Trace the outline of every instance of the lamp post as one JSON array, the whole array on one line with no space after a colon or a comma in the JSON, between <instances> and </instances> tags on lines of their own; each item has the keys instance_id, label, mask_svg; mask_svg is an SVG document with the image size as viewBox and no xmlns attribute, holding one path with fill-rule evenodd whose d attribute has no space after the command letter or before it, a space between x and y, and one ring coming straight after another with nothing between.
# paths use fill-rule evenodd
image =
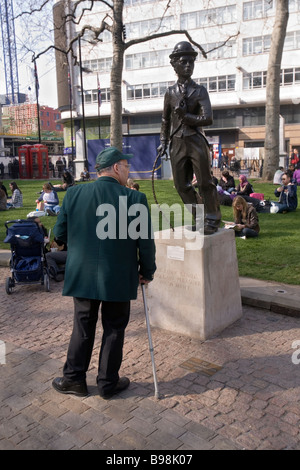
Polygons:
<instances>
[{"instance_id":1,"label":"lamp post","mask_svg":"<svg viewBox=\"0 0 300 470\"><path fill-rule=\"evenodd\" d=\"M79 51L79 57L80 77L81 94L82 110L83 129L84 149L84 157L85 167L88 168L87 150L86 145L86 129L85 112L84 103L83 82L82 66L81 47L81 39L79 35L78 39Z\"/></svg>"},{"instance_id":2,"label":"lamp post","mask_svg":"<svg viewBox=\"0 0 300 470\"><path fill-rule=\"evenodd\" d=\"M36 95L37 107L37 111L38 129L38 139L40 145L41 143L41 136L40 119L40 115L39 98L39 84L37 71L36 60L34 56L33 60L34 64L35 86Z\"/></svg>"}]
</instances>

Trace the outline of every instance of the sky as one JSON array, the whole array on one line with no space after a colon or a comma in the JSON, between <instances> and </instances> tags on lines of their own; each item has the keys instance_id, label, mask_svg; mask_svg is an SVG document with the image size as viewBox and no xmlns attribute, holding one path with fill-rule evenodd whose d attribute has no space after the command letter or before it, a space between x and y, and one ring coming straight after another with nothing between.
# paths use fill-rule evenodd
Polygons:
<instances>
[{"instance_id":1,"label":"sky","mask_svg":"<svg viewBox=\"0 0 300 470\"><path fill-rule=\"evenodd\" d=\"M15 25L17 52L19 84L19 89L20 93L24 93L29 95L29 99L32 103L36 101L35 88L35 82L33 73L32 52L34 48L36 55L50 44L50 40L52 24L52 15L43 14L43 18L49 18L47 30L48 37L40 37L37 27L31 31L30 29L33 22L28 16L20 18L15 20ZM57 98L56 75L54 52L52 51L38 58L36 62L39 82L39 104L57 108ZM0 39L0 94L6 94L4 68L3 45ZM14 5L14 14L17 15L18 11L18 5ZM30 50L26 54L26 47Z\"/></svg>"}]
</instances>

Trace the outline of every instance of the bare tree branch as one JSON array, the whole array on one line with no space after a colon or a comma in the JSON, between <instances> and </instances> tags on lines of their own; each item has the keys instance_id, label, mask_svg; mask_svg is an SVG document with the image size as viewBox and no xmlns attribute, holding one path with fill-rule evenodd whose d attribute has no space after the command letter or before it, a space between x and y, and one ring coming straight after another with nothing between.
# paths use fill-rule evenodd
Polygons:
<instances>
[{"instance_id":1,"label":"bare tree branch","mask_svg":"<svg viewBox=\"0 0 300 470\"><path fill-rule=\"evenodd\" d=\"M189 31L183 30L173 30L169 31L160 33L157 33L141 38L134 39L127 42L124 46L125 50L134 45L149 41L150 40L159 38L171 35L180 34L184 34L192 44L198 48L201 52L204 58L207 58L206 52L204 50L201 45L194 41L188 32Z\"/></svg>"},{"instance_id":2,"label":"bare tree branch","mask_svg":"<svg viewBox=\"0 0 300 470\"><path fill-rule=\"evenodd\" d=\"M228 42L232 39L237 37L240 33L240 31L239 31L234 35L232 35L227 38L223 43L217 44L219 45L207 51L206 50L206 54L208 54L213 51L222 47L228 43L226 42Z\"/></svg>"},{"instance_id":3,"label":"bare tree branch","mask_svg":"<svg viewBox=\"0 0 300 470\"><path fill-rule=\"evenodd\" d=\"M23 11L14 17L14 19L17 19L25 15L32 15L32 14L37 12L41 12L45 6L46 5L51 1L49 0L45 0L41 5L39 8L35 8L30 10L31 11Z\"/></svg>"}]
</instances>

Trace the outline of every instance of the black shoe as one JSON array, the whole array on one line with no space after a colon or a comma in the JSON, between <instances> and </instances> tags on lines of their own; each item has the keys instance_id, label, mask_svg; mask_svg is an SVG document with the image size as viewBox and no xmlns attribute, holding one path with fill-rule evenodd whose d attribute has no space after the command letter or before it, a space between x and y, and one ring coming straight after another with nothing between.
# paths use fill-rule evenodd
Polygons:
<instances>
[{"instance_id":1,"label":"black shoe","mask_svg":"<svg viewBox=\"0 0 300 470\"><path fill-rule=\"evenodd\" d=\"M48 269L50 278L56 280L57 274L57 272L54 266L50 266Z\"/></svg>"},{"instance_id":2,"label":"black shoe","mask_svg":"<svg viewBox=\"0 0 300 470\"><path fill-rule=\"evenodd\" d=\"M50 216L56 216L56 213L50 209L46 209L47 214Z\"/></svg>"},{"instance_id":3,"label":"black shoe","mask_svg":"<svg viewBox=\"0 0 300 470\"><path fill-rule=\"evenodd\" d=\"M52 385L54 389L60 393L65 394L72 394L79 397L84 397L88 395L88 391L87 386L85 381L77 383L75 382L71 382L67 381L64 377L58 377L53 380Z\"/></svg>"},{"instance_id":4,"label":"black shoe","mask_svg":"<svg viewBox=\"0 0 300 470\"><path fill-rule=\"evenodd\" d=\"M208 226L204 226L204 235L210 235L216 233L218 231L218 227L215 227L207 225Z\"/></svg>"},{"instance_id":5,"label":"black shoe","mask_svg":"<svg viewBox=\"0 0 300 470\"><path fill-rule=\"evenodd\" d=\"M99 392L100 396L104 399L109 399L113 396L128 388L130 381L127 377L121 377L115 387L110 391L104 394Z\"/></svg>"},{"instance_id":6,"label":"black shoe","mask_svg":"<svg viewBox=\"0 0 300 470\"><path fill-rule=\"evenodd\" d=\"M58 282L62 282L64 279L64 274L59 274L59 272L56 276L55 281Z\"/></svg>"}]
</instances>

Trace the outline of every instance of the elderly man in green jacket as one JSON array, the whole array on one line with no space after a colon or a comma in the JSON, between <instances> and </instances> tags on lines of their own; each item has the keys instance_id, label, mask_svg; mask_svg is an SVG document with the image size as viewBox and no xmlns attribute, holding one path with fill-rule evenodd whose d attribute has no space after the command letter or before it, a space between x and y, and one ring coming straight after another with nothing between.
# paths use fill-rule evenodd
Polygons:
<instances>
[{"instance_id":1,"label":"elderly man in green jacket","mask_svg":"<svg viewBox=\"0 0 300 470\"><path fill-rule=\"evenodd\" d=\"M80 396L87 396L86 374L92 354L99 308L101 303L103 334L99 360L97 383L100 396L106 399L128 387L130 382L127 377L119 378L119 370L121 365L125 330L129 320L130 308L130 300L136 299L138 284L151 282L156 269L155 260L155 248L147 199L144 194L126 187L129 171L128 161L134 155L124 155L116 147L110 147L100 152L96 159L96 169L99 177L95 182L70 188L66 194L54 230L56 238L68 243L68 255L65 272L63 295L74 297L74 324L62 377L53 380L52 385L58 392Z\"/></svg>"}]
</instances>

